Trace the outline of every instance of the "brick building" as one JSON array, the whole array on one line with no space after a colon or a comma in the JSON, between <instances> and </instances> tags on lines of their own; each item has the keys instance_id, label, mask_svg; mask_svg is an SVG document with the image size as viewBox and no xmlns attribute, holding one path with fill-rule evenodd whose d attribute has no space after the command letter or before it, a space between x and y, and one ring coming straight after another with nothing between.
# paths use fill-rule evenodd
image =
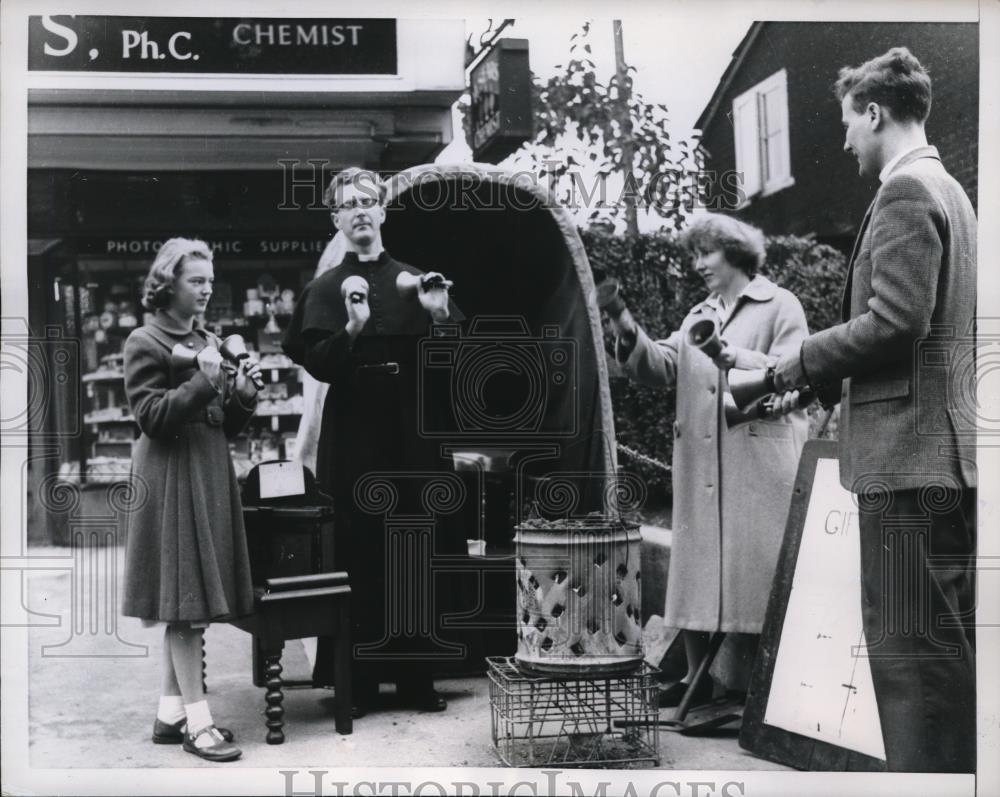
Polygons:
<instances>
[{"instance_id":1,"label":"brick building","mask_svg":"<svg viewBox=\"0 0 1000 797\"><path fill-rule=\"evenodd\" d=\"M976 23L855 23L755 22L745 35L696 125L701 131L707 167L721 176L734 169L743 174L746 200L735 209L738 216L763 228L767 234L814 234L816 238L848 252L862 217L875 192L876 183L858 176L854 158L844 152L839 106L831 90L841 65L855 66L895 46L907 46L927 68L933 81L933 105L927 127L929 142L937 147L948 171L960 181L976 207L978 186L979 29ZM733 183L720 176L710 196L730 209L736 204Z\"/></svg>"}]
</instances>

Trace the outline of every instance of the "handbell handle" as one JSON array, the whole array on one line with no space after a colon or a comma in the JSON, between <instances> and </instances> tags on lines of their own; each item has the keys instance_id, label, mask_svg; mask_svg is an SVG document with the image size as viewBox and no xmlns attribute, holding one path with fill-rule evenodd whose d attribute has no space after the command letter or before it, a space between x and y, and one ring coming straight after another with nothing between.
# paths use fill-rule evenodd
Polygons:
<instances>
[{"instance_id":1,"label":"handbell handle","mask_svg":"<svg viewBox=\"0 0 1000 797\"><path fill-rule=\"evenodd\" d=\"M346 278L341 285L341 295L346 298L348 296L353 304L358 304L367 301L370 284L361 276L353 275Z\"/></svg>"},{"instance_id":2,"label":"handbell handle","mask_svg":"<svg viewBox=\"0 0 1000 797\"><path fill-rule=\"evenodd\" d=\"M220 352L225 360L239 367L242 361L251 358L243 337L238 334L233 334L226 337L222 342L220 348ZM258 390L264 388L264 381L261 375L257 372L251 378Z\"/></svg>"},{"instance_id":3,"label":"handbell handle","mask_svg":"<svg viewBox=\"0 0 1000 797\"><path fill-rule=\"evenodd\" d=\"M416 294L418 290L427 291L437 288L443 288L450 289L454 283L438 273L434 273L421 275L413 274L404 271L399 274L396 279L397 290L402 297Z\"/></svg>"}]
</instances>

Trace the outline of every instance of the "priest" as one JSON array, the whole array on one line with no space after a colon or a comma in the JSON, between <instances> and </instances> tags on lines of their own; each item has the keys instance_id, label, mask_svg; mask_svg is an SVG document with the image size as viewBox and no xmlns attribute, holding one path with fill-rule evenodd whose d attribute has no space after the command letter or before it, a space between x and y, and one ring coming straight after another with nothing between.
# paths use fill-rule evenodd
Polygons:
<instances>
[{"instance_id":1,"label":"priest","mask_svg":"<svg viewBox=\"0 0 1000 797\"><path fill-rule=\"evenodd\" d=\"M401 542L389 543L386 515L367 510L355 491L364 477L384 473L396 490L395 514L426 514L414 474L450 471L451 465L441 457L438 443L421 435L418 420L420 343L443 324L465 320L449 297L450 282L435 272L427 273L393 258L382 246L381 229L386 217L386 186L374 172L352 167L336 174L324 194L335 228L346 237L347 249L342 262L305 286L283 340L286 353L318 380L330 384L324 407L317 456L317 476L321 489L335 499L336 565L349 571L352 590L354 716L362 716L376 705L380 681L396 681L397 693L406 705L422 711L444 711L447 703L434 689L431 666L441 645L435 630L441 606L435 607L432 573L427 559L417 566L421 571L391 582L385 574L414 566L413 558L391 564L387 557L397 555ZM332 647L320 640L313 680L318 684L332 684ZM432 554L451 553L450 548L465 542L442 539L448 532L435 527ZM399 624L388 619L402 606L418 612L410 629L399 632Z\"/></svg>"}]
</instances>

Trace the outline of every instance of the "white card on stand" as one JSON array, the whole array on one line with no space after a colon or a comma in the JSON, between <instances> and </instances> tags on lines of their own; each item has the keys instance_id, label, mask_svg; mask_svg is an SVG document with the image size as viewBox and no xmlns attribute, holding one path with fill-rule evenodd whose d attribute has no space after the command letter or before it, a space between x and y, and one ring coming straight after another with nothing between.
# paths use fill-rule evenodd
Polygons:
<instances>
[{"instance_id":1,"label":"white card on stand","mask_svg":"<svg viewBox=\"0 0 1000 797\"><path fill-rule=\"evenodd\" d=\"M301 495L305 494L305 483L303 465L298 462L281 461L281 462L262 463L258 468L260 483L260 498L265 499Z\"/></svg>"}]
</instances>

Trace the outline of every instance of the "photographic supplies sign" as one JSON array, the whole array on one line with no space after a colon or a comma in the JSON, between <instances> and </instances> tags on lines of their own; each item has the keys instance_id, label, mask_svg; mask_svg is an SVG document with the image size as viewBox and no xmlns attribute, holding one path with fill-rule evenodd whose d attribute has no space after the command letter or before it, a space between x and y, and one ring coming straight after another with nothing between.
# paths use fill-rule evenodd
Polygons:
<instances>
[{"instance_id":1,"label":"photographic supplies sign","mask_svg":"<svg viewBox=\"0 0 1000 797\"><path fill-rule=\"evenodd\" d=\"M291 238L279 237L257 238L214 238L206 239L214 254L248 257L261 256L304 256L317 257L323 253L330 240L319 238ZM77 242L77 253L93 256L126 256L147 257L154 256L162 245L164 239L140 237L96 238L80 238Z\"/></svg>"},{"instance_id":2,"label":"photographic supplies sign","mask_svg":"<svg viewBox=\"0 0 1000 797\"><path fill-rule=\"evenodd\" d=\"M29 71L207 74L308 74L331 75L393 75L397 73L397 35L395 19L200 18L50 15L29 17Z\"/></svg>"}]
</instances>

